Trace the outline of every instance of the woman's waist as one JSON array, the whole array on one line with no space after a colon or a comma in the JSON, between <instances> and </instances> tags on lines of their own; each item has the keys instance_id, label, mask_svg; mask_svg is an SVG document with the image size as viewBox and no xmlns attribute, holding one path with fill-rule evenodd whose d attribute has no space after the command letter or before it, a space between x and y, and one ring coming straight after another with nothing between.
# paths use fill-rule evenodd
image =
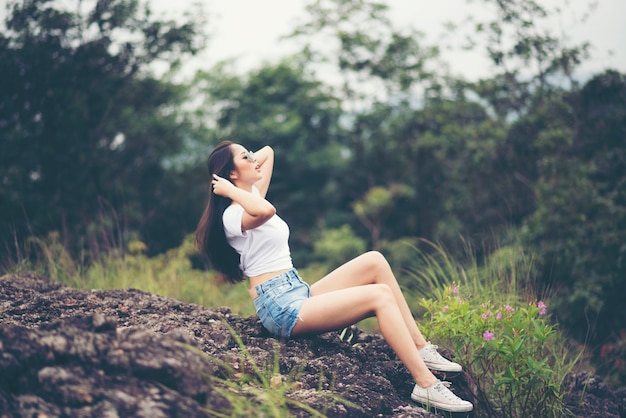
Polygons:
<instances>
[{"instance_id":1,"label":"woman's waist","mask_svg":"<svg viewBox=\"0 0 626 418\"><path fill-rule=\"evenodd\" d=\"M286 273L294 269L292 268L287 268L272 272L265 273L252 277L250 277L249 280L250 285L249 292L252 299L255 299L258 295L256 288L257 286L262 284L268 281L273 278Z\"/></svg>"}]
</instances>

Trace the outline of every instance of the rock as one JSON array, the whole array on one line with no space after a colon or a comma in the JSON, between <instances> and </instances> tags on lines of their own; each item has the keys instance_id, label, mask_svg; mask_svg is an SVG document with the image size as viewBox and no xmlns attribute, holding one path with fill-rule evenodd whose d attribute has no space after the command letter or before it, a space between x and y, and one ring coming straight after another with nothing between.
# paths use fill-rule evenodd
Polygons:
<instances>
[{"instance_id":1,"label":"rock","mask_svg":"<svg viewBox=\"0 0 626 418\"><path fill-rule=\"evenodd\" d=\"M366 333L352 326L350 343L333 333L281 342L268 335L256 317L242 318L225 308L209 309L133 289L88 291L72 289L32 273L0 277L0 417L207 417L219 412L228 415L238 400L263 403L265 398L276 392L292 417L309 417L311 408L331 417L436 417L409 400L413 382L409 373L380 336ZM573 375L566 381L572 395L568 401L581 416L623 416L624 395L586 377ZM261 375L267 385L253 381L248 384L228 385L236 380ZM453 379L453 388L458 394L468 391L462 378ZM598 401L593 411L577 403L578 399Z\"/></svg>"},{"instance_id":2,"label":"rock","mask_svg":"<svg viewBox=\"0 0 626 418\"><path fill-rule=\"evenodd\" d=\"M626 388L622 388L616 391L598 377L586 372L576 372L567 376L563 384L566 393L565 402L568 406L573 416L592 418L615 418L626 417Z\"/></svg>"}]
</instances>

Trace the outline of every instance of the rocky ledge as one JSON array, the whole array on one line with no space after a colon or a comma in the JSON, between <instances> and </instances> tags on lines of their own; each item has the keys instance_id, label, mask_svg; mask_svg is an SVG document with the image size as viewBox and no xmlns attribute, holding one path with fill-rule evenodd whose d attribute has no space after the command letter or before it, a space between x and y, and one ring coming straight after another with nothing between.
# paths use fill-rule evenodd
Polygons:
<instances>
[{"instance_id":1,"label":"rocky ledge","mask_svg":"<svg viewBox=\"0 0 626 418\"><path fill-rule=\"evenodd\" d=\"M291 416L308 417L315 411L329 417L436 417L410 401L412 378L381 337L352 328L350 337L332 333L282 342L268 336L256 317L241 318L225 308L210 309L136 290L87 291L72 289L32 273L0 277L0 417L151 417L191 417L253 415L252 405L268 405L268 391L285 395L277 405ZM614 391L595 376L577 373L567 378L568 404L578 417L624 417L625 391ZM453 379L453 390L462 396L467 389L462 374ZM249 378L247 384L231 384Z\"/></svg>"}]
</instances>

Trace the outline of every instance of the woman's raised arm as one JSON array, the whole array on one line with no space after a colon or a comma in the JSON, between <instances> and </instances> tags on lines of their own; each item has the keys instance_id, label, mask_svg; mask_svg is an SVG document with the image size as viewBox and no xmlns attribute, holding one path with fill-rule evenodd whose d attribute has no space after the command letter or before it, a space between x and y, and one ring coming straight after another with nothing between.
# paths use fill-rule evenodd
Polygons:
<instances>
[{"instance_id":1,"label":"woman's raised arm","mask_svg":"<svg viewBox=\"0 0 626 418\"><path fill-rule=\"evenodd\" d=\"M272 176L274 163L274 151L270 146L266 146L254 153L254 155L260 167L262 175L262 178L255 183L255 185L259 191L261 196L265 197L269 188Z\"/></svg>"}]
</instances>

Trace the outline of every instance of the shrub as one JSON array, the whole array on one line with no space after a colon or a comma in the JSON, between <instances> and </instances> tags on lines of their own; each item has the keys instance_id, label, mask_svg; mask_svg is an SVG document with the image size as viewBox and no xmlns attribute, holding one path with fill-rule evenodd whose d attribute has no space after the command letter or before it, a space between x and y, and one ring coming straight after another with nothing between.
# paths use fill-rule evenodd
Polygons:
<instances>
[{"instance_id":1,"label":"shrub","mask_svg":"<svg viewBox=\"0 0 626 418\"><path fill-rule=\"evenodd\" d=\"M366 251L366 245L364 241L356 235L349 225L344 225L339 228L333 229L324 229L319 232L313 245L313 254L316 260L320 261L330 270L340 266L347 260L351 259L361 254Z\"/></svg>"},{"instance_id":2,"label":"shrub","mask_svg":"<svg viewBox=\"0 0 626 418\"><path fill-rule=\"evenodd\" d=\"M457 360L464 365L464 376L470 387L477 416L497 417L562 416L564 412L560 390L562 381L575 362L568 354L565 344L555 326L547 322L547 306L541 301L530 303L516 302L511 304L493 303L480 294L464 295L457 285L445 286L433 299L421 299L420 305L425 311L422 327L425 335L453 350Z\"/></svg>"}]
</instances>

